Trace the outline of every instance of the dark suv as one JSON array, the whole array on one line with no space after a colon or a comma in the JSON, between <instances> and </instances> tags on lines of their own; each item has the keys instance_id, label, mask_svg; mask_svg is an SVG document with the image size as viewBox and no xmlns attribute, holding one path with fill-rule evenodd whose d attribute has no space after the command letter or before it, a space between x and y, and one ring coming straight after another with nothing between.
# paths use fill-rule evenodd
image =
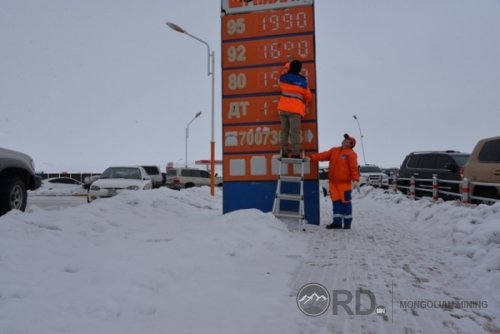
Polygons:
<instances>
[{"instance_id":1,"label":"dark suv","mask_svg":"<svg viewBox=\"0 0 500 334\"><path fill-rule=\"evenodd\" d=\"M27 203L27 190L34 190L41 186L41 180L40 176L36 175L33 161L31 157L23 153L11 150L0 148L0 215L1 215L13 209L24 211Z\"/></svg>"},{"instance_id":2,"label":"dark suv","mask_svg":"<svg viewBox=\"0 0 500 334\"><path fill-rule=\"evenodd\" d=\"M432 196L432 178L435 173L438 179L443 180L462 181L461 169L469 159L470 154L450 150L448 151L414 152L409 154L404 160L399 170L398 177L398 188L404 192L409 194L410 179L413 175L415 177L416 193L417 196ZM453 183L439 182L439 191L451 192L459 194L460 187L458 183ZM444 194L439 195L444 198L453 198L453 196Z\"/></svg>"}]
</instances>

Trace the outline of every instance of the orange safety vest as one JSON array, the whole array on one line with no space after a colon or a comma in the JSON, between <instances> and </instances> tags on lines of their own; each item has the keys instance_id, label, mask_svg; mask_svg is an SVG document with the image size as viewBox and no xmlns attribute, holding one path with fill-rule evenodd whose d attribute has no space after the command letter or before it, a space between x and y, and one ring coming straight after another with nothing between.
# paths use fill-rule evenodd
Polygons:
<instances>
[{"instance_id":1,"label":"orange safety vest","mask_svg":"<svg viewBox=\"0 0 500 334\"><path fill-rule=\"evenodd\" d=\"M296 73L288 72L280 76L279 84L281 91L281 95L278 104L278 110L287 112L300 114L303 118L305 114L305 103L312 100L312 94L309 88L305 77ZM289 62L284 66L284 71L289 68Z\"/></svg>"}]
</instances>

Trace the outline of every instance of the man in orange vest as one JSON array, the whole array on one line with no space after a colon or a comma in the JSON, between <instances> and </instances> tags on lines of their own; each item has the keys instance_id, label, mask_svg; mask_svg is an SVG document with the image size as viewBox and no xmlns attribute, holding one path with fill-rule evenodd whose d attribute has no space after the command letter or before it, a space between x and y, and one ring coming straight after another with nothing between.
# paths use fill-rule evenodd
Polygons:
<instances>
[{"instance_id":1,"label":"man in orange vest","mask_svg":"<svg viewBox=\"0 0 500 334\"><path fill-rule=\"evenodd\" d=\"M353 182L359 182L359 171L357 159L357 155L352 149L356 143L356 139L344 133L344 138L341 147L334 147L327 151L309 155L311 161L329 161L329 167L328 171L330 195L333 206L333 222L325 227L329 229L341 229L343 224L343 229L350 229L352 222L352 210L351 195Z\"/></svg>"},{"instance_id":2,"label":"man in orange vest","mask_svg":"<svg viewBox=\"0 0 500 334\"><path fill-rule=\"evenodd\" d=\"M300 158L300 136L301 118L305 116L306 102L312 101L312 94L308 87L307 79L300 74L302 64L300 61L289 58L290 62L284 66L289 70L280 76L279 83L281 94L279 102L277 107L279 112L281 123L281 132L280 136L281 156L288 157L289 153L289 147L288 143L290 138L291 153L293 158Z\"/></svg>"}]
</instances>

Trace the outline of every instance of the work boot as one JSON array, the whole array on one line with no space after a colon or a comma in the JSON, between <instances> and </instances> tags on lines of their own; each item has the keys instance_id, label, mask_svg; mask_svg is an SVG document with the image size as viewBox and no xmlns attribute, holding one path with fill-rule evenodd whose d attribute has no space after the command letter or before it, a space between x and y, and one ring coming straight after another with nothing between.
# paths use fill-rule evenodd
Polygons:
<instances>
[{"instance_id":1,"label":"work boot","mask_svg":"<svg viewBox=\"0 0 500 334\"><path fill-rule=\"evenodd\" d=\"M343 228L346 229L351 229L351 225L349 224L345 224Z\"/></svg>"},{"instance_id":2,"label":"work boot","mask_svg":"<svg viewBox=\"0 0 500 334\"><path fill-rule=\"evenodd\" d=\"M340 224L335 224L334 223L327 225L326 228L329 229L342 229L342 225Z\"/></svg>"}]
</instances>

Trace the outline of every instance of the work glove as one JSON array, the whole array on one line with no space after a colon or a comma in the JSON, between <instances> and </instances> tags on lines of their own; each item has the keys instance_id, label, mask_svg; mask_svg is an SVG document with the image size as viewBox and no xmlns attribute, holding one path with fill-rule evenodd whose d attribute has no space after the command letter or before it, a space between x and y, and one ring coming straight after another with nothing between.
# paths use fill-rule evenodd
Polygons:
<instances>
[{"instance_id":1,"label":"work glove","mask_svg":"<svg viewBox=\"0 0 500 334\"><path fill-rule=\"evenodd\" d=\"M357 190L358 194L360 191L360 187L359 182L360 181L356 180L354 181L353 182L353 187Z\"/></svg>"}]
</instances>

